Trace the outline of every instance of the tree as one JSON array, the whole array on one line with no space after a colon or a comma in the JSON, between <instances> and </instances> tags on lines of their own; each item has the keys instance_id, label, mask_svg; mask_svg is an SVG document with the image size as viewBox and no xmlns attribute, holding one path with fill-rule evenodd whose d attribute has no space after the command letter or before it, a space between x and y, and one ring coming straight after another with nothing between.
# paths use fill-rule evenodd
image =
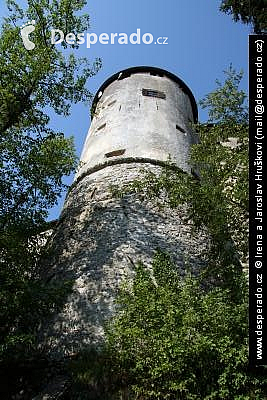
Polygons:
<instances>
[{"instance_id":1,"label":"tree","mask_svg":"<svg viewBox=\"0 0 267 400\"><path fill-rule=\"evenodd\" d=\"M47 113L49 108L58 114L69 115L71 103L90 100L92 96L85 84L88 78L96 73L100 66L99 59L90 67L89 60L82 58L78 58L66 48L77 49L78 45L69 45L64 42L65 52L59 49L51 43L49 35L53 27L59 27L65 31L75 33L82 32L89 27L89 19L87 15L75 16L86 5L86 1L37 1L29 0L27 10L21 9L14 0L8 0L7 4L11 15L5 21L2 28L0 50L0 81L1 105L0 109L1 157L0 161L1 169L0 186L3 200L1 205L2 211L1 222L5 224L15 220L28 219L36 221L39 217L43 221L47 213L47 209L53 205L62 189L62 176L67 175L74 169L76 162L72 139L65 139L61 133L51 130L48 126L50 118ZM18 24L26 20L35 21L35 29L32 34L35 45L34 50L27 50L23 45Z\"/></svg>"},{"instance_id":2,"label":"tree","mask_svg":"<svg viewBox=\"0 0 267 400\"><path fill-rule=\"evenodd\" d=\"M131 399L180 399L195 400L221 399L225 400L250 399L263 399L265 394L267 381L263 371L248 371L247 358L248 339L247 334L247 291L244 279L239 279L240 302L236 302L230 297L229 289L214 286L209 290L205 289L200 279L188 275L182 279L172 264L169 255L158 252L153 261L153 277L141 264L137 268L133 283L122 288L118 301L120 310L107 331L107 354L109 354L110 372L113 376L121 376L121 381L117 383L117 390L122 393L126 385Z\"/></svg>"},{"instance_id":3,"label":"tree","mask_svg":"<svg viewBox=\"0 0 267 400\"><path fill-rule=\"evenodd\" d=\"M241 1L235 0L223 0L221 3L220 10L228 14L232 14L234 21L241 21L246 24L252 24L256 34L265 33L267 32L267 4L266 0L245 0Z\"/></svg>"},{"instance_id":4,"label":"tree","mask_svg":"<svg viewBox=\"0 0 267 400\"><path fill-rule=\"evenodd\" d=\"M49 208L55 204L65 186L63 178L75 170L77 162L72 138L65 138L63 132L57 132L48 126L53 112L67 117L70 113L71 105L78 102L90 102L92 95L86 86L87 80L99 70L101 63L97 58L91 65L87 59L76 57L77 44L70 45L64 42L60 48L52 44L50 38L52 28L60 28L65 34L71 32L75 34L85 31L89 26L89 17L80 13L87 1L51 0L28 0L27 7L22 8L13 0L7 0L9 15L5 19L1 30L0 53L0 172L0 238L1 288L0 292L1 314L0 362L3 369L4 361L20 354L33 344L35 331L41 317L56 306L65 288L48 288L39 281L38 272L42 250L39 245L44 239L37 236L40 232L47 229L46 220ZM22 23L27 21L35 47L29 50L24 47L20 31Z\"/></svg>"},{"instance_id":5,"label":"tree","mask_svg":"<svg viewBox=\"0 0 267 400\"><path fill-rule=\"evenodd\" d=\"M225 73L225 81L222 85L218 80L216 90L206 96L199 104L204 108L208 108L209 119L206 124L200 124L196 127L201 142L193 147L191 156L193 165L199 170L201 180L192 186L192 212L197 226L205 225L209 227L213 240L215 252L219 257L219 270L222 262L228 264L235 263L236 259L244 263L247 261L248 251L248 216L249 212L248 197L248 112L245 92L239 89L239 85L242 78L242 72L238 73L231 66ZM232 259L228 258L232 253Z\"/></svg>"}]
</instances>

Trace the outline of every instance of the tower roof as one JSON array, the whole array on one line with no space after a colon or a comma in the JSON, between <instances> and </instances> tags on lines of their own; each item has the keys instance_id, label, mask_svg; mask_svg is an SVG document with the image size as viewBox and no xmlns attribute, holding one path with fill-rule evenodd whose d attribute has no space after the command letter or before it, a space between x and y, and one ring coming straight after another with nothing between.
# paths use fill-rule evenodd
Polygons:
<instances>
[{"instance_id":1,"label":"tower roof","mask_svg":"<svg viewBox=\"0 0 267 400\"><path fill-rule=\"evenodd\" d=\"M134 67L131 67L116 73L107 79L101 86L98 90L93 100L93 108L94 110L103 92L112 82L116 80L120 80L130 76L132 74L146 72L144 73L149 73L161 76L165 76L177 83L181 88L188 96L191 102L194 117L194 121L197 122L198 118L198 114L197 105L194 96L188 86L178 77L172 73L166 70L157 67L145 66L138 66Z\"/></svg>"}]
</instances>

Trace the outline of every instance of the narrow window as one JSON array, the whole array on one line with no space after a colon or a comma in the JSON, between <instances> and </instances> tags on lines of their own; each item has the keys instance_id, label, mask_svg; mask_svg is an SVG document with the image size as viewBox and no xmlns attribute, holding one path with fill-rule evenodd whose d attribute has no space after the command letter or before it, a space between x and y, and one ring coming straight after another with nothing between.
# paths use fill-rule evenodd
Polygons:
<instances>
[{"instance_id":1,"label":"narrow window","mask_svg":"<svg viewBox=\"0 0 267 400\"><path fill-rule=\"evenodd\" d=\"M105 154L105 155L107 158L112 157L123 155L125 153L126 149L118 149L120 150L115 150L111 152Z\"/></svg>"},{"instance_id":2,"label":"narrow window","mask_svg":"<svg viewBox=\"0 0 267 400\"><path fill-rule=\"evenodd\" d=\"M142 95L144 96L153 97L157 98L166 99L166 94L163 92L151 89L144 89L143 87L142 91Z\"/></svg>"},{"instance_id":3,"label":"narrow window","mask_svg":"<svg viewBox=\"0 0 267 400\"><path fill-rule=\"evenodd\" d=\"M176 129L183 133L186 133L186 131L181 127L177 124L176 125Z\"/></svg>"},{"instance_id":4,"label":"narrow window","mask_svg":"<svg viewBox=\"0 0 267 400\"><path fill-rule=\"evenodd\" d=\"M90 198L91 196L91 200L94 196L97 189L96 186L91 193L91 194Z\"/></svg>"},{"instance_id":5,"label":"narrow window","mask_svg":"<svg viewBox=\"0 0 267 400\"><path fill-rule=\"evenodd\" d=\"M103 124L97 128L97 131L104 129L106 127L106 123Z\"/></svg>"},{"instance_id":6,"label":"narrow window","mask_svg":"<svg viewBox=\"0 0 267 400\"><path fill-rule=\"evenodd\" d=\"M111 106L116 103L117 100L114 100L107 105L110 106Z\"/></svg>"}]
</instances>

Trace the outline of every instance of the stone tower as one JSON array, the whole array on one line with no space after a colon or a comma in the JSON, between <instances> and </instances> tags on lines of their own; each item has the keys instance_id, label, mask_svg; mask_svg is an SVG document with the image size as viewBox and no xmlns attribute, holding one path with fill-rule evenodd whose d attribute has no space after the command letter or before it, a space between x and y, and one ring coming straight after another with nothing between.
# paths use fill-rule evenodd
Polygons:
<instances>
[{"instance_id":1,"label":"stone tower","mask_svg":"<svg viewBox=\"0 0 267 400\"><path fill-rule=\"evenodd\" d=\"M160 248L170 254L178 268L183 271L187 262L198 267L201 263L200 254L205 245L205 237L192 234L190 224L184 220L184 209L159 208L155 202L145 199L141 199L139 194L133 193L117 198L112 195L110 185L122 186L137 178L142 179L142 168L159 174L169 157L183 171L190 173L188 158L190 146L196 139L190 125L197 120L197 107L190 89L176 76L162 69L150 67L133 67L120 72L109 78L99 89L93 102L93 119L84 146L81 158L81 165L67 198L57 227L53 235L51 243L53 256L48 269L48 279L52 281L73 280L73 291L69 296L61 313L54 316L45 329L45 336L52 350L61 353L72 353L77 351L84 345L97 345L103 338L103 321L114 313L114 299L121 281L128 278L133 273L135 264L140 260L149 267L156 249Z\"/></svg>"}]
</instances>

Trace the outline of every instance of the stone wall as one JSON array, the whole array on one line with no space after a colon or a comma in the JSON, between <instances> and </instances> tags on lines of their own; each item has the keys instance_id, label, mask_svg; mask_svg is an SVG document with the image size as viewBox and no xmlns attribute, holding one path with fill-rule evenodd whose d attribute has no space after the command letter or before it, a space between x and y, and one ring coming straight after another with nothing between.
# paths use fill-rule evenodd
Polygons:
<instances>
[{"instance_id":1,"label":"stone wall","mask_svg":"<svg viewBox=\"0 0 267 400\"><path fill-rule=\"evenodd\" d=\"M61 313L55 316L42 330L42 336L52 352L60 354L71 354L76 352L84 345L98 345L103 339L103 322L115 313L114 300L120 284L123 280L131 279L136 264L139 260L149 267L157 248L169 253L181 274L189 264L197 271L204 264L201 255L206 246L207 238L203 233L193 234L191 225L186 218L185 208L171 209L166 205L160 208L155 201L150 201L135 193L116 198L111 194L110 185L117 185L121 187L134 179L142 176L141 169L145 168L157 173L161 171L161 166L137 163L113 165L109 166L84 177L73 186L68 196L58 225L53 235L50 245L53 257L46 266L44 273L47 281L57 282L69 279L74 280L73 291L69 296Z\"/></svg>"}]
</instances>

